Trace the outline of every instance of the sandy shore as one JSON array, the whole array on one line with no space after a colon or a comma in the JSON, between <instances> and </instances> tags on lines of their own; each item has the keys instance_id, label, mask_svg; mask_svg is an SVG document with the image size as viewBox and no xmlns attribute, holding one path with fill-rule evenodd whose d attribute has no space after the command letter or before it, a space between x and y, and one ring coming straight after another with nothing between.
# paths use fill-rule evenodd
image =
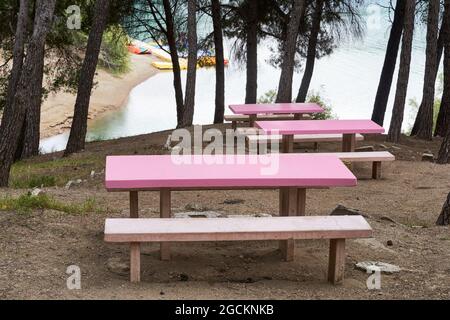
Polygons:
<instances>
[{"instance_id":1,"label":"sandy shore","mask_svg":"<svg viewBox=\"0 0 450 320\"><path fill-rule=\"evenodd\" d=\"M102 116L110 112L122 107L126 104L130 91L139 84L157 73L157 69L150 65L154 58L148 55L131 55L131 70L127 74L119 76L115 76L103 70L99 70L95 79L97 85L92 94L90 103L89 120L97 119ZM60 92L49 96L42 106L41 121L41 138L46 138L63 132L70 129L71 122L73 115L73 110L76 98L74 94Z\"/></svg>"}]
</instances>

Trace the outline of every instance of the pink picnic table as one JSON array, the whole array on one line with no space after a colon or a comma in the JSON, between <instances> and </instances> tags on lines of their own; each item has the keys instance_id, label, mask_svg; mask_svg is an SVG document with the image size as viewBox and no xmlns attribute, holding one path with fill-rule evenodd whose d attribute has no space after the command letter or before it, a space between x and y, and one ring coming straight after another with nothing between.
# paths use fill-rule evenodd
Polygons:
<instances>
[{"instance_id":1,"label":"pink picnic table","mask_svg":"<svg viewBox=\"0 0 450 320\"><path fill-rule=\"evenodd\" d=\"M230 110L235 114L248 115L250 116L250 126L252 127L257 118L257 115L262 114L294 114L294 119L299 120L303 117L304 114L309 114L320 113L324 112L324 109L316 103L275 103L273 104L255 104L233 105L229 106Z\"/></svg>"},{"instance_id":2,"label":"pink picnic table","mask_svg":"<svg viewBox=\"0 0 450 320\"><path fill-rule=\"evenodd\" d=\"M106 160L105 183L106 189L111 192L130 192L130 218L139 218L138 191L158 191L160 195L160 218L171 218L171 192L187 190L217 190L280 189L280 215L289 216L305 215L306 209L306 189L313 188L348 187L356 186L357 180L351 172L336 156L319 156L315 157L296 154L276 154L272 155L246 155L176 156L165 155L155 156L109 156ZM293 260L293 241L283 241L281 246L287 260ZM168 244L161 244L161 259L170 260L170 249Z\"/></svg>"},{"instance_id":3,"label":"pink picnic table","mask_svg":"<svg viewBox=\"0 0 450 320\"><path fill-rule=\"evenodd\" d=\"M354 152L356 144L356 134L381 134L385 132L385 129L374 122L370 120L295 120L293 121L260 121L256 122L256 127L261 128L267 135L274 134L282 135L283 139L282 147L283 151L287 153L292 152L293 138L294 135L310 134L343 134L343 141L342 152Z\"/></svg>"}]
</instances>

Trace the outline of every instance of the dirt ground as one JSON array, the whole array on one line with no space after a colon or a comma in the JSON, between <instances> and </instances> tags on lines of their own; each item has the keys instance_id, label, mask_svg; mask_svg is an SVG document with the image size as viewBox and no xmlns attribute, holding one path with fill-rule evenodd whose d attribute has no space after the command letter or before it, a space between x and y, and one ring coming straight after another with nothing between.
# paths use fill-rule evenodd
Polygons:
<instances>
[{"instance_id":1,"label":"dirt ground","mask_svg":"<svg viewBox=\"0 0 450 320\"><path fill-rule=\"evenodd\" d=\"M370 164L356 164L354 171L359 180L357 187L307 191L307 212L311 215L327 215L339 204L361 210L375 231L373 240L348 240L345 281L342 286L332 286L326 282L328 241L297 241L295 262L282 262L276 241L254 242L177 244L173 246L173 259L169 263L158 260L158 244L143 244L142 265L142 283L130 285L128 278L129 251L126 245L107 244L103 240L104 218L109 217L126 217L128 213L128 196L124 193L107 193L103 186L104 175L100 174L91 179L81 167L66 168L76 177L87 180L67 190L63 187L45 188L45 192L56 199L69 203L82 201L88 197L94 198L107 212L88 212L80 215L48 210L35 210L29 213L0 211L0 299L225 299L450 299L450 231L448 227L436 227L435 223L450 188L450 167L420 161L424 150L436 153L440 140L430 144L405 137L399 145L384 143L382 137L369 138L359 146L372 145L378 150L386 149L396 154L399 161L383 164L383 179L377 181L371 180ZM267 213L276 215L278 208L278 190L252 191L222 191L174 192L172 207L174 213L195 210L215 211L226 215ZM85 152L73 157L80 159L94 156L103 159L105 154L136 154L161 153L168 132L131 138L91 143ZM382 275L381 290L369 291L366 286L367 274L354 268L356 263L369 260L385 262L401 266L402 272L390 275ZM140 193L141 217L158 217L158 193ZM74 264L81 268L81 290L68 290L66 268ZM58 158L59 154L41 156L26 163L31 167ZM18 196L28 191L21 189L2 189L0 195ZM321 144L322 151L338 150L339 144ZM58 174L50 165L48 172Z\"/></svg>"}]
</instances>

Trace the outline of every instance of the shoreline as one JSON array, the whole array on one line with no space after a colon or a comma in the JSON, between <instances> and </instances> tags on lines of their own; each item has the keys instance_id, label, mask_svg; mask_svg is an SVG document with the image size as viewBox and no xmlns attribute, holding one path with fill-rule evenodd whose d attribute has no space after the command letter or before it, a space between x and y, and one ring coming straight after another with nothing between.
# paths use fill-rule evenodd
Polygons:
<instances>
[{"instance_id":1,"label":"shoreline","mask_svg":"<svg viewBox=\"0 0 450 320\"><path fill-rule=\"evenodd\" d=\"M95 78L96 86L92 92L89 109L88 123L98 119L125 106L128 100L129 95L132 89L158 73L159 71L150 64L156 59L150 55L140 55L130 54L130 70L128 73L118 76L113 75L102 69L97 70L97 74ZM41 139L43 139L63 133L70 130L75 102L76 98L76 94L64 92L57 92L59 93L49 95L47 99L43 102L41 112Z\"/></svg>"}]
</instances>

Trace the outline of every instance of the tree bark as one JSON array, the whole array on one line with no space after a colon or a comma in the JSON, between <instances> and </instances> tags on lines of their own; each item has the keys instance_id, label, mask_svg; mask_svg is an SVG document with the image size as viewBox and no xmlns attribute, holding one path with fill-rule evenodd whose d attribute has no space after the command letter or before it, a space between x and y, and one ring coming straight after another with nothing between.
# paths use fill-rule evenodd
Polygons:
<instances>
[{"instance_id":1,"label":"tree bark","mask_svg":"<svg viewBox=\"0 0 450 320\"><path fill-rule=\"evenodd\" d=\"M450 193L449 193L446 200L444 204L440 215L436 223L437 225L442 226L450 225Z\"/></svg>"},{"instance_id":2,"label":"tree bark","mask_svg":"<svg viewBox=\"0 0 450 320\"><path fill-rule=\"evenodd\" d=\"M258 0L248 0L249 4L247 14L247 29L246 50L247 48L246 67L247 76L246 83L246 93L245 104L253 104L257 102L257 85L258 75L257 65L258 26Z\"/></svg>"},{"instance_id":3,"label":"tree bark","mask_svg":"<svg viewBox=\"0 0 450 320\"><path fill-rule=\"evenodd\" d=\"M0 187L5 187L8 185L10 170L14 157L16 151L20 133L27 109L31 102L31 93L35 84L29 80L38 78L36 74L40 71L39 65L44 58L45 43L47 35L50 29L55 8L56 0L37 0L36 5L36 10L33 31L28 47L21 74L15 91L13 107L13 111L4 115L0 129Z\"/></svg>"},{"instance_id":4,"label":"tree bark","mask_svg":"<svg viewBox=\"0 0 450 320\"><path fill-rule=\"evenodd\" d=\"M182 126L185 127L191 126L193 122L194 111L195 101L196 79L197 61L197 33L196 4L196 0L188 0L188 47L188 66L186 84L185 101L184 106L183 117L183 121Z\"/></svg>"},{"instance_id":5,"label":"tree bark","mask_svg":"<svg viewBox=\"0 0 450 320\"><path fill-rule=\"evenodd\" d=\"M223 39L222 20L221 7L220 0L211 0L211 5L214 34L214 38L216 61L216 78L215 101L215 108L214 123L216 124L224 122L225 103L225 71L224 54Z\"/></svg>"},{"instance_id":6,"label":"tree bark","mask_svg":"<svg viewBox=\"0 0 450 320\"><path fill-rule=\"evenodd\" d=\"M6 103L4 111L4 115L5 114L12 111L13 100L22 69L25 52L25 46L27 34L27 28L29 21L28 13L29 9L29 0L20 0L20 5L18 14L17 19L17 23L15 35L15 39L13 51L13 64L10 77L8 84Z\"/></svg>"},{"instance_id":7,"label":"tree bark","mask_svg":"<svg viewBox=\"0 0 450 320\"><path fill-rule=\"evenodd\" d=\"M437 163L440 164L445 164L449 163L450 159L450 111L449 113L450 105L450 29L450 23L447 27L445 35L444 62L444 79L443 98L441 102L441 110L443 107L447 114L447 118L444 124L444 128L446 133L442 144L438 154ZM450 0L445 0L445 13L448 18L450 15Z\"/></svg>"},{"instance_id":8,"label":"tree bark","mask_svg":"<svg viewBox=\"0 0 450 320\"><path fill-rule=\"evenodd\" d=\"M398 142L400 138L403 121L406 98L408 86L410 69L413 35L414 31L415 9L415 0L407 0L406 7L402 45L399 70L396 93L390 127L387 140L391 142Z\"/></svg>"},{"instance_id":9,"label":"tree bark","mask_svg":"<svg viewBox=\"0 0 450 320\"><path fill-rule=\"evenodd\" d=\"M433 115L435 92L435 87L437 68L437 40L439 16L440 5L439 0L430 0L429 3L427 23L427 37L426 60L423 93L422 103L421 103L412 131L412 135L416 136L421 139L428 140L432 140L433 134Z\"/></svg>"},{"instance_id":10,"label":"tree bark","mask_svg":"<svg viewBox=\"0 0 450 320\"><path fill-rule=\"evenodd\" d=\"M295 0L291 13L286 37L284 45L284 51L281 69L281 74L279 82L277 99L276 100L277 103L287 103L292 101L292 86L296 49L300 23L304 15L305 9L305 0Z\"/></svg>"},{"instance_id":11,"label":"tree bark","mask_svg":"<svg viewBox=\"0 0 450 320\"><path fill-rule=\"evenodd\" d=\"M96 70L102 42L103 34L107 24L108 15L110 0L98 0L95 4L93 22L89 36L83 64L80 75L77 96L74 111L74 115L69 138L64 155L66 156L84 149L85 145L89 107L91 94Z\"/></svg>"},{"instance_id":12,"label":"tree bark","mask_svg":"<svg viewBox=\"0 0 450 320\"><path fill-rule=\"evenodd\" d=\"M166 35L171 57L173 68L173 72L174 78L173 82L174 86L176 103L177 113L177 127L182 127L183 116L184 108L183 93L181 77L181 70L180 68L178 50L176 44L176 36L174 23L174 19L170 0L163 0L163 4L165 17L166 29Z\"/></svg>"},{"instance_id":13,"label":"tree bark","mask_svg":"<svg viewBox=\"0 0 450 320\"><path fill-rule=\"evenodd\" d=\"M301 103L305 103L311 81L313 74L316 56L316 52L319 32L320 32L320 28L322 16L324 0L315 0L316 7L315 8L311 31L308 46L307 57L305 69L301 84L296 100L296 102Z\"/></svg>"},{"instance_id":14,"label":"tree bark","mask_svg":"<svg viewBox=\"0 0 450 320\"><path fill-rule=\"evenodd\" d=\"M446 133L446 129L450 126L450 90L445 90L444 88L441 103L441 104L437 120L436 127L434 135L444 137ZM441 28L438 44L438 56L439 54L439 42L442 42L442 45L444 45L444 41L450 41L450 1L446 0L445 5L443 22ZM450 62L445 60L445 55L444 57L444 78L450 79L450 71L448 67ZM445 76L445 72L449 73Z\"/></svg>"},{"instance_id":15,"label":"tree bark","mask_svg":"<svg viewBox=\"0 0 450 320\"><path fill-rule=\"evenodd\" d=\"M406 0L397 0L393 22L388 42L383 66L377 91L373 109L372 120L373 121L382 126L384 123L385 114L389 97L396 65L402 32L403 30Z\"/></svg>"}]
</instances>

